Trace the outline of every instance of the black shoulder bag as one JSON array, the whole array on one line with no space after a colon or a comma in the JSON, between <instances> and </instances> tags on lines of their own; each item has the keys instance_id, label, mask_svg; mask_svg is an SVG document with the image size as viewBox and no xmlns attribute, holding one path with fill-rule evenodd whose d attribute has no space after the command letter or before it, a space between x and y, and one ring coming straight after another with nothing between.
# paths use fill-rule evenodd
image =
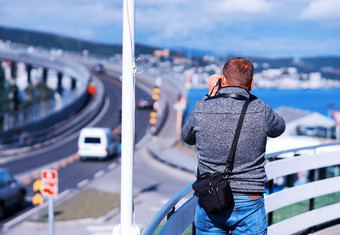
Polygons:
<instances>
[{"instance_id":1,"label":"black shoulder bag","mask_svg":"<svg viewBox=\"0 0 340 235\"><path fill-rule=\"evenodd\" d=\"M236 94L220 94L210 98L217 98L221 97L238 99L245 100L238 123L233 141L229 155L226 162L226 166L223 172L216 172L212 174L206 173L202 175L199 174L199 170L197 167L197 180L192 186L195 192L195 194L199 199L205 211L211 213L221 211L234 206L234 201L232 192L231 188L229 184L228 178L231 173L233 166L235 153L241 129L247 108L249 104L249 98Z\"/></svg>"}]
</instances>

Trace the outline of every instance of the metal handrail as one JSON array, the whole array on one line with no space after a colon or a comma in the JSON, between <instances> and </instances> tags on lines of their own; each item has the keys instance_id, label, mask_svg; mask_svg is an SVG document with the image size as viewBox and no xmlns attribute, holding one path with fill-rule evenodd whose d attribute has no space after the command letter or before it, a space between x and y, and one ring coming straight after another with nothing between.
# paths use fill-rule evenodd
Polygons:
<instances>
[{"instance_id":1,"label":"metal handrail","mask_svg":"<svg viewBox=\"0 0 340 235\"><path fill-rule=\"evenodd\" d=\"M146 235L153 234L161 222L165 217L175 206L180 200L192 190L192 185L194 181L190 183L181 190L173 197L163 206L143 232L142 234Z\"/></svg>"},{"instance_id":2,"label":"metal handrail","mask_svg":"<svg viewBox=\"0 0 340 235\"><path fill-rule=\"evenodd\" d=\"M325 147L334 146L336 145L340 145L340 142L331 142L333 143L328 143L324 144L316 145L309 146L296 148L280 151L266 154L265 157L268 158L277 157L275 156L281 155L286 153L302 151L302 150L315 149Z\"/></svg>"},{"instance_id":3,"label":"metal handrail","mask_svg":"<svg viewBox=\"0 0 340 235\"><path fill-rule=\"evenodd\" d=\"M142 234L146 235L153 234L159 225L165 217L169 212L174 211L174 209L177 203L187 194L191 191L192 191L192 184L196 181L193 181L186 186L173 197L163 206L143 232ZM325 147L340 145L340 142L332 142L334 143L330 143L305 147L297 148L266 154L265 157L268 158L274 157L279 155L291 152L295 152L303 150L314 149Z\"/></svg>"}]
</instances>

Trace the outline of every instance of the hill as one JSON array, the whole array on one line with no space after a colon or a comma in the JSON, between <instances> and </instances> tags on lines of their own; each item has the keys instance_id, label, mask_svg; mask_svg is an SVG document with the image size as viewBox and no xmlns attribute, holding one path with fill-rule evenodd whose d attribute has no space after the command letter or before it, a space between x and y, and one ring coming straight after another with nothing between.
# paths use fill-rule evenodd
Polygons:
<instances>
[{"instance_id":1,"label":"hill","mask_svg":"<svg viewBox=\"0 0 340 235\"><path fill-rule=\"evenodd\" d=\"M101 57L110 57L118 53L121 54L122 50L122 45L107 44L79 39L55 34L21 29L17 29L0 26L0 39L4 40L8 40L14 43L29 45L36 47L40 47L48 49L61 49L67 51L80 53L84 50L88 50L93 55ZM263 58L253 56L255 57L247 57L258 64L257 71L269 68L297 67L300 73L321 72L324 77L335 79L340 79L340 57L331 56L300 58ZM177 55L186 56L196 61L196 64L203 66L207 63L202 60L204 55L211 55L211 51L201 50L196 50L184 48L176 48L171 50L171 55ZM143 45L136 43L135 48L135 54L138 58L138 54L152 54L154 50L159 48ZM230 57L239 56L237 55L228 55L230 56L219 58L223 61Z\"/></svg>"},{"instance_id":2,"label":"hill","mask_svg":"<svg viewBox=\"0 0 340 235\"><path fill-rule=\"evenodd\" d=\"M0 26L0 39L4 40L8 40L14 43L29 45L36 47L40 47L50 49L62 49L68 51L81 52L86 49L92 54L99 56L109 57L118 53L121 54L122 49L122 45L107 44L101 43L78 39L70 37L49 33L35 31L31 31L22 29L17 29ZM139 44L136 44L135 49L135 54L138 55L142 53L151 53L157 48Z\"/></svg>"}]
</instances>

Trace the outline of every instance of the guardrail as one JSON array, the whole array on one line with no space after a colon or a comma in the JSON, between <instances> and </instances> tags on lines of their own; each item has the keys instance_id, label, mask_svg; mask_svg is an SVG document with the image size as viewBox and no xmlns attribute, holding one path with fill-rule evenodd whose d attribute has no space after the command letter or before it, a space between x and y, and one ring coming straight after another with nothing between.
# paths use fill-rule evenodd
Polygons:
<instances>
[{"instance_id":1,"label":"guardrail","mask_svg":"<svg viewBox=\"0 0 340 235\"><path fill-rule=\"evenodd\" d=\"M339 167L340 163L340 142L335 143L326 144L302 148L298 148L269 154L265 156L269 161L266 166L266 170L269 182L269 195L265 195L265 204L268 215L268 234L292 234L332 220L340 219L340 202L316 209L314 209L314 198L331 193L340 192L340 176L336 174L333 178L322 179L318 180L315 176L318 169L332 166ZM167 215L167 219L159 234L182 234L194 221L195 209L197 200L195 196L191 196L185 203L179 206L177 210L175 209L179 201L189 194L193 194L191 186L193 181L179 192L165 204L143 232L146 235L153 234ZM308 170L311 171L315 181L286 189L273 193L274 179L281 177ZM310 200L309 207L309 211L273 224L272 221L273 212L280 208L300 202L306 200ZM285 157L280 160L276 160L281 156L286 154L294 155L297 157ZM322 148L331 148L327 151L318 151ZM303 155L296 155L296 153L309 151Z\"/></svg>"}]
</instances>

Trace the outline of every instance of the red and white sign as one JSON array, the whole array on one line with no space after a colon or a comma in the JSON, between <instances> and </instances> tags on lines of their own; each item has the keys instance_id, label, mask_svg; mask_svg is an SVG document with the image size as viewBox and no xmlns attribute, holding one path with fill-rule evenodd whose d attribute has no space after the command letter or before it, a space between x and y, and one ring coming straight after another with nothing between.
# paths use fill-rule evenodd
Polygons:
<instances>
[{"instance_id":1,"label":"red and white sign","mask_svg":"<svg viewBox=\"0 0 340 235\"><path fill-rule=\"evenodd\" d=\"M58 194L58 172L55 170L47 169L43 169L41 173L42 190L42 194L45 196L57 196Z\"/></svg>"},{"instance_id":2,"label":"red and white sign","mask_svg":"<svg viewBox=\"0 0 340 235\"><path fill-rule=\"evenodd\" d=\"M336 124L340 126L340 111L333 111L333 116L336 122Z\"/></svg>"}]
</instances>

